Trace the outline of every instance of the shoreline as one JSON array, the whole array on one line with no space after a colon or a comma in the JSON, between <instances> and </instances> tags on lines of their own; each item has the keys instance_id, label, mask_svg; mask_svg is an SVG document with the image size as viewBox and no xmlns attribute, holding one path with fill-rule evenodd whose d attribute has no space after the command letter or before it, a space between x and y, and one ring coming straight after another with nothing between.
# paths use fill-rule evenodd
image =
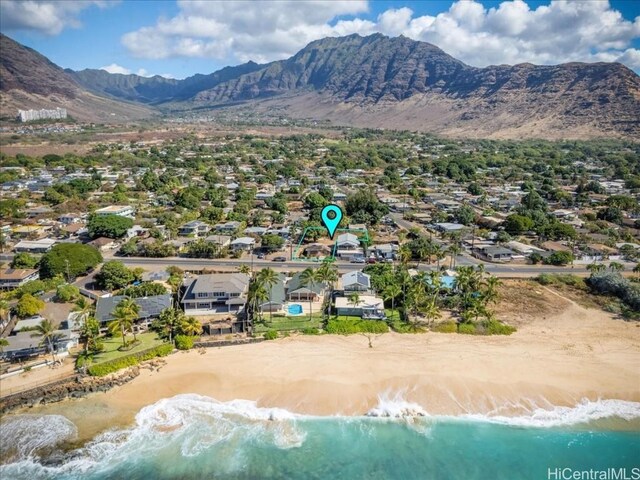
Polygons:
<instances>
[{"instance_id":1,"label":"shoreline","mask_svg":"<svg viewBox=\"0 0 640 480\"><path fill-rule=\"evenodd\" d=\"M481 337L441 333L407 334L386 333L374 339L372 349L364 336L296 336L256 344L180 352L164 358L165 364L150 370L144 368L134 380L105 392L14 412L30 414L61 414L77 425L79 440L88 439L107 429L133 425L136 415L143 407L179 394L195 393L223 402L239 399L255 401L258 407L281 408L297 414L320 416L342 415L361 416L380 404L380 397L400 395L403 401L417 404L431 415L489 414L496 416L518 416L539 408L572 407L584 400L614 399L640 402L640 329L634 324L615 319L610 314L567 302L566 308L554 315L535 319L510 336Z\"/></svg>"}]
</instances>

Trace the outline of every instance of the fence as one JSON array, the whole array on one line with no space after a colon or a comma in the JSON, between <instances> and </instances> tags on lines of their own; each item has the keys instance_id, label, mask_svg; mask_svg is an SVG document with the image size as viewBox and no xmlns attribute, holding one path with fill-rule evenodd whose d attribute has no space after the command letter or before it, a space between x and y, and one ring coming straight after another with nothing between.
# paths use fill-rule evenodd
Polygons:
<instances>
[{"instance_id":1,"label":"fence","mask_svg":"<svg viewBox=\"0 0 640 480\"><path fill-rule=\"evenodd\" d=\"M36 382L25 384L8 389L0 386L0 398L8 397L15 394L24 392L45 386L54 384L62 381L63 380L70 380L78 376L76 372L67 372L65 373L61 373L55 376Z\"/></svg>"}]
</instances>

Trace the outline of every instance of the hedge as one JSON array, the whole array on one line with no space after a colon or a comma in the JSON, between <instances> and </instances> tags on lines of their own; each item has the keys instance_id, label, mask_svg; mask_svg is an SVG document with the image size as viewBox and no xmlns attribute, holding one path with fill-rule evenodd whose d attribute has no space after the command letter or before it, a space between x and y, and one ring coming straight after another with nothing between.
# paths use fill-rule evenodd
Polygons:
<instances>
[{"instance_id":1,"label":"hedge","mask_svg":"<svg viewBox=\"0 0 640 480\"><path fill-rule=\"evenodd\" d=\"M169 344L163 344L151 349L124 356L116 359L90 366L87 370L88 374L94 376L105 376L118 370L136 365L143 361L149 360L156 357L161 357L169 355L173 350L173 346Z\"/></svg>"},{"instance_id":2,"label":"hedge","mask_svg":"<svg viewBox=\"0 0 640 480\"><path fill-rule=\"evenodd\" d=\"M466 334L475 335L476 333L476 328L474 324L470 323L462 323L458 325L458 333L462 334Z\"/></svg>"},{"instance_id":3,"label":"hedge","mask_svg":"<svg viewBox=\"0 0 640 480\"><path fill-rule=\"evenodd\" d=\"M188 350L192 348L193 348L194 343L194 339L192 336L182 335L177 335L175 338L175 344L177 349L180 350Z\"/></svg>"},{"instance_id":4,"label":"hedge","mask_svg":"<svg viewBox=\"0 0 640 480\"><path fill-rule=\"evenodd\" d=\"M334 320L330 320L327 325L326 331L331 334L343 334L366 333L387 333L389 330L388 326L384 321L369 320L338 319Z\"/></svg>"}]
</instances>

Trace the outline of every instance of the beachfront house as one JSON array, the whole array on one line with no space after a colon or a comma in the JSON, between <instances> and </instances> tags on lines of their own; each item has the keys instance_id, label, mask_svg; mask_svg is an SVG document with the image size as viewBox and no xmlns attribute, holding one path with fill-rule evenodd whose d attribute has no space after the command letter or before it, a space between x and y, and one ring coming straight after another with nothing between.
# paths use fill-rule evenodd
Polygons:
<instances>
[{"instance_id":1,"label":"beachfront house","mask_svg":"<svg viewBox=\"0 0 640 480\"><path fill-rule=\"evenodd\" d=\"M268 297L266 301L264 301L258 305L259 311L264 314L269 312L274 313L280 313L284 312L284 306L286 302L285 287L286 275L280 273L278 276L278 281L273 285L265 285L265 289L267 293Z\"/></svg>"},{"instance_id":2,"label":"beachfront house","mask_svg":"<svg viewBox=\"0 0 640 480\"><path fill-rule=\"evenodd\" d=\"M338 316L356 316L365 319L382 319L386 318L384 307L384 303L382 299L373 295L360 295L356 304L353 300L350 296L340 296L335 298L335 308Z\"/></svg>"},{"instance_id":3,"label":"beachfront house","mask_svg":"<svg viewBox=\"0 0 640 480\"><path fill-rule=\"evenodd\" d=\"M249 275L241 273L220 273L203 275L185 279L181 291L181 298L180 302L187 315L208 315L220 313L238 312L243 310L246 304L250 279Z\"/></svg>"},{"instance_id":4,"label":"beachfront house","mask_svg":"<svg viewBox=\"0 0 640 480\"><path fill-rule=\"evenodd\" d=\"M326 284L320 282L304 285L301 279L302 272L298 272L290 279L286 287L286 298L290 301L307 301L317 302L324 298L326 288Z\"/></svg>"},{"instance_id":5,"label":"beachfront house","mask_svg":"<svg viewBox=\"0 0 640 480\"><path fill-rule=\"evenodd\" d=\"M168 294L136 298L134 300L139 308L138 321L147 324L153 319L158 317L162 311L173 306L172 295ZM103 325L115 319L115 311L119 303L127 297L120 295L108 297L98 297L96 304L96 309L95 318Z\"/></svg>"}]
</instances>

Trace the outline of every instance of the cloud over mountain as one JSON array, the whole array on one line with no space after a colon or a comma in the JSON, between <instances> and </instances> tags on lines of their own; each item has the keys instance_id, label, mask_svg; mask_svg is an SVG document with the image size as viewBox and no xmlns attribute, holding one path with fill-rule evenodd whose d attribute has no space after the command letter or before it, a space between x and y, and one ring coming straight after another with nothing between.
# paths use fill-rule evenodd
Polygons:
<instances>
[{"instance_id":1,"label":"cloud over mountain","mask_svg":"<svg viewBox=\"0 0 640 480\"><path fill-rule=\"evenodd\" d=\"M332 1L316 0L308 2L234 2L178 1L180 12L172 18L160 18L157 23L126 34L122 38L122 43L132 54L140 58L205 57L229 61L249 61L264 62L286 58L313 40L330 36L340 36L356 33L364 35L377 32L431 42L470 65L478 66L521 63L553 64L574 61L618 61L640 71L640 50L631 47L633 40L640 37L640 16L628 21L606 1L571 2L557 1L532 9L525 1L503 2L496 8L486 8L479 2L461 0L453 3L449 9L434 16L426 15L418 16L408 7L385 10L374 20L359 17L368 11L368 1Z\"/></svg>"}]
</instances>

